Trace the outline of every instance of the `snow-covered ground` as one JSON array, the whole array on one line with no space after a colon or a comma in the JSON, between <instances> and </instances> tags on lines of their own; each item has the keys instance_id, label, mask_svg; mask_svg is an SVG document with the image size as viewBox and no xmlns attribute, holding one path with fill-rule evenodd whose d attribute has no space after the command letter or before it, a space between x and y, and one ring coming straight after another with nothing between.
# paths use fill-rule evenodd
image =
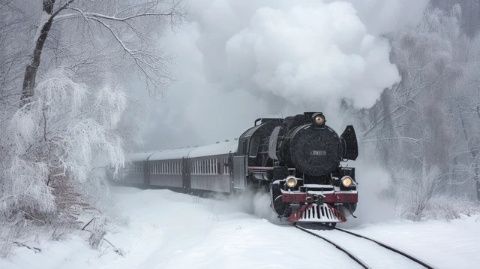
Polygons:
<instances>
[{"instance_id":1,"label":"snow-covered ground","mask_svg":"<svg viewBox=\"0 0 480 269\"><path fill-rule=\"evenodd\" d=\"M480 268L480 215L468 217L465 216L460 219L449 221L433 221L419 222L399 221L349 228L354 232L366 235L388 244L424 260L436 268Z\"/></svg>"},{"instance_id":2,"label":"snow-covered ground","mask_svg":"<svg viewBox=\"0 0 480 269\"><path fill-rule=\"evenodd\" d=\"M112 247L103 241L98 250L91 250L83 234L73 235L61 241L38 240L24 243L42 248L40 254L22 247L16 249L11 257L0 260L0 268L190 268L328 268L357 268L358 266L340 251L314 237L291 227L269 221L268 197L255 195L253 204L245 205L247 199L243 197L226 200L216 199L207 199L176 193L166 190L142 190L125 187L115 187L113 191L113 206L109 213L113 219L108 226L106 237L112 244L121 249L123 256L114 252ZM403 221L394 221L348 227L353 231L370 236L407 251L428 262L438 268L473 268L480 263L480 216L472 216L448 222L438 221L430 221L418 223ZM359 246L353 242L344 242L346 247L353 248ZM397 263L399 268L404 263Z\"/></svg>"}]
</instances>

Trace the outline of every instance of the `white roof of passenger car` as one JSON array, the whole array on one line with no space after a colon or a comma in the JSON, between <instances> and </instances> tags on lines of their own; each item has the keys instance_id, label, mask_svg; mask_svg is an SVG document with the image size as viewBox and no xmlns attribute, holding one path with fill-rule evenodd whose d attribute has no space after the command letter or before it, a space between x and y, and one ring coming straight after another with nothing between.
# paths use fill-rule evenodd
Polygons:
<instances>
[{"instance_id":1,"label":"white roof of passenger car","mask_svg":"<svg viewBox=\"0 0 480 269\"><path fill-rule=\"evenodd\" d=\"M236 152L238 148L238 140L227 141L222 142L218 142L214 144L195 147L172 149L150 152L136 153L127 155L127 161L135 161L150 160L158 160L181 159L185 157L192 158L206 156L211 156L232 153Z\"/></svg>"},{"instance_id":2,"label":"white roof of passenger car","mask_svg":"<svg viewBox=\"0 0 480 269\"><path fill-rule=\"evenodd\" d=\"M194 148L182 148L178 149L170 149L159 151L154 152L154 154L148 159L151 160L161 160L176 159L180 159L184 157L188 156L189 152Z\"/></svg>"},{"instance_id":3,"label":"white roof of passenger car","mask_svg":"<svg viewBox=\"0 0 480 269\"><path fill-rule=\"evenodd\" d=\"M127 154L126 159L129 161L141 161L145 160L154 153L152 152L139 152L137 153Z\"/></svg>"},{"instance_id":4,"label":"white roof of passenger car","mask_svg":"<svg viewBox=\"0 0 480 269\"><path fill-rule=\"evenodd\" d=\"M190 158L196 157L207 156L218 155L223 154L227 154L231 152L233 153L237 151L238 147L238 140L231 140L233 141L217 142L219 143L209 145L201 146L193 148L189 155Z\"/></svg>"}]
</instances>

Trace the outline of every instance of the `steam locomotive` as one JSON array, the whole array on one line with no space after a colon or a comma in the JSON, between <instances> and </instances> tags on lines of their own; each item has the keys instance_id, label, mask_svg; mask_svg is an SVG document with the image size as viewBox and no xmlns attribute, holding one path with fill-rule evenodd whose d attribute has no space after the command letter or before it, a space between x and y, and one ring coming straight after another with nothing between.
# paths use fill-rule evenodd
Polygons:
<instances>
[{"instance_id":1,"label":"steam locomotive","mask_svg":"<svg viewBox=\"0 0 480 269\"><path fill-rule=\"evenodd\" d=\"M331 225L345 221L347 213L353 215L358 201L358 194L354 168L340 165L342 161L355 160L358 155L358 147L354 127L349 125L340 136L332 129L326 125L326 117L320 112L304 112L306 113L284 118L260 118L254 121L254 126L246 130L237 140L220 142L207 146L132 154L128 158L128 163L120 173L120 182L125 184L167 188L188 193L203 192L237 193L251 189L268 191L271 196L271 206L278 216L294 223L299 222L321 223Z\"/></svg>"}]
</instances>

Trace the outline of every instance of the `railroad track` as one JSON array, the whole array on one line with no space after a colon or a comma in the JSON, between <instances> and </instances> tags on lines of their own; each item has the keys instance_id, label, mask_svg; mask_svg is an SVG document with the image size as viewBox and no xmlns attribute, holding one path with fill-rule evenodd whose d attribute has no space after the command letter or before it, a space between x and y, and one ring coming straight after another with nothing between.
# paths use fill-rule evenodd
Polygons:
<instances>
[{"instance_id":1,"label":"railroad track","mask_svg":"<svg viewBox=\"0 0 480 269\"><path fill-rule=\"evenodd\" d=\"M411 255L379 241L350 231L338 228L332 229L339 232L343 234L349 235L366 240L375 244L383 249L385 249L402 256L420 267L429 269L433 269L433 266L430 265ZM304 232L314 236L321 239L330 244L334 246L339 250L343 252L350 258L363 268L374 268L366 262L351 251L335 242L327 236L316 230L311 230L306 228L299 225L295 225L294 227ZM405 268L411 268L410 266ZM331 232L330 230L326 232Z\"/></svg>"}]
</instances>

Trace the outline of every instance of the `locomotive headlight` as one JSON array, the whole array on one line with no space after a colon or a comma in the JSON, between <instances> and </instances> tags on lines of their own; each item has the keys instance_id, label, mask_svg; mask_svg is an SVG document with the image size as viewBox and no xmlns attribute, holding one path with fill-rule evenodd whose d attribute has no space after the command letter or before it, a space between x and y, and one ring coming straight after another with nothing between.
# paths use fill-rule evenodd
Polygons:
<instances>
[{"instance_id":1,"label":"locomotive headlight","mask_svg":"<svg viewBox=\"0 0 480 269\"><path fill-rule=\"evenodd\" d=\"M294 188L297 184L298 182L296 178L292 176L290 178L289 176L286 180L286 184L288 188Z\"/></svg>"},{"instance_id":2,"label":"locomotive headlight","mask_svg":"<svg viewBox=\"0 0 480 269\"><path fill-rule=\"evenodd\" d=\"M346 176L342 177L341 181L343 186L347 188L353 185L353 179L349 176Z\"/></svg>"},{"instance_id":3,"label":"locomotive headlight","mask_svg":"<svg viewBox=\"0 0 480 269\"><path fill-rule=\"evenodd\" d=\"M325 119L325 115L324 117L323 113L315 113L314 115L313 113L312 120L314 125L318 126L322 126L324 125L326 120Z\"/></svg>"}]
</instances>

